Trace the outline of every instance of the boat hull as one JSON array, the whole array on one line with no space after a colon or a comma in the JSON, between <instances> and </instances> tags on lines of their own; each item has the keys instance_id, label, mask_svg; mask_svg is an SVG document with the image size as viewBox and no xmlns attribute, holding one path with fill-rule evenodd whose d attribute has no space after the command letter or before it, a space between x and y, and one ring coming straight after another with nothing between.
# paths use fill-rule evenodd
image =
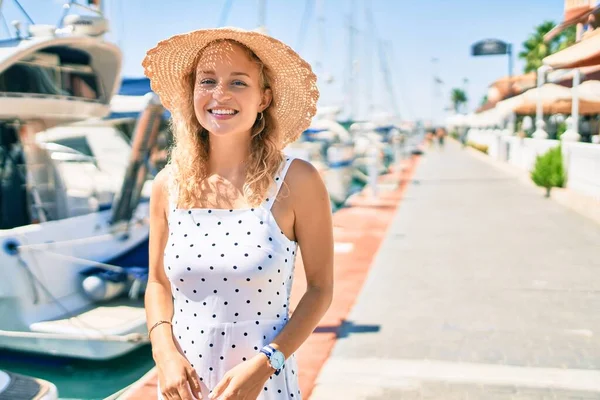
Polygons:
<instances>
[{"instance_id":1,"label":"boat hull","mask_svg":"<svg viewBox=\"0 0 600 400\"><path fill-rule=\"evenodd\" d=\"M147 243L149 234L148 203L143 202L138 205L131 223L118 226L109 225L110 210L65 219L0 231L0 323L0 348L69 357L97 359L108 359L124 354L140 346L143 343L107 341L102 340L102 335L124 335L145 332L146 326L141 300L127 300L126 307L139 308L138 312L129 310L129 317L120 321L121 329L104 323L101 328L95 328L93 320L80 323L81 317L69 318L107 305L101 302L95 302L86 297L81 287L81 272L98 262L112 265L148 267ZM84 340L75 340L71 336L89 336ZM14 337L18 333L23 333L22 337Z\"/></svg>"}]
</instances>

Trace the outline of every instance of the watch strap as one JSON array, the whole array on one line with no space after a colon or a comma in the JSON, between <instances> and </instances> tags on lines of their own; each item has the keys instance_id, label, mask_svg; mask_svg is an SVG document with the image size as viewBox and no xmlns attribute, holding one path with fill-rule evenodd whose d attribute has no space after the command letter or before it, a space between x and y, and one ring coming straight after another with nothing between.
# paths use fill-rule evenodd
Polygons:
<instances>
[{"instance_id":1,"label":"watch strap","mask_svg":"<svg viewBox=\"0 0 600 400\"><path fill-rule=\"evenodd\" d=\"M260 353L265 354L267 357L269 361L269 365L273 368L275 369L275 376L276 375L280 375L278 374L282 371L280 369L276 369L273 366L271 362L271 358L273 355L277 350L273 348L273 347L269 345L265 345L260 351Z\"/></svg>"}]
</instances>

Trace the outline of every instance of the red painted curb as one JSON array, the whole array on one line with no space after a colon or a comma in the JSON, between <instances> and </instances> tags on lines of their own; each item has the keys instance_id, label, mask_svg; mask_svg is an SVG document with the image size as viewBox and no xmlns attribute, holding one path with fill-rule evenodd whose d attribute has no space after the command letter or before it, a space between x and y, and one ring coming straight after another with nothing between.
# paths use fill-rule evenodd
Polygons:
<instances>
[{"instance_id":1,"label":"red painted curb","mask_svg":"<svg viewBox=\"0 0 600 400\"><path fill-rule=\"evenodd\" d=\"M370 269L373 260L386 234L406 187L412 176L419 157L414 157L403 165L403 169L381 177L380 183L400 183L395 191L380 193L378 199L372 199L364 192L350 200L351 207L338 210L333 217L335 243L340 244L351 250L347 252L336 252L334 260L334 298L332 304L316 330L296 353L299 365L299 378L303 398L309 399L321 369L327 360L336 342L336 336L342 324L354 305ZM292 304L297 304L306 288L306 284L301 257L298 259L292 292Z\"/></svg>"}]
</instances>

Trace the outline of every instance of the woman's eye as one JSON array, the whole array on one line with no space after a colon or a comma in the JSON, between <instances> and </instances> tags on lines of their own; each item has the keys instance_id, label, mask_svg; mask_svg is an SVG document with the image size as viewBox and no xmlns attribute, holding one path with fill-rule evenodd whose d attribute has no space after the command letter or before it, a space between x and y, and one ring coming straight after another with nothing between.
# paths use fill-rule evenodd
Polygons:
<instances>
[{"instance_id":1,"label":"woman's eye","mask_svg":"<svg viewBox=\"0 0 600 400\"><path fill-rule=\"evenodd\" d=\"M202 79L200 83L204 85L207 84L213 84L215 83L214 79L210 79L206 78L208 79Z\"/></svg>"},{"instance_id":2,"label":"woman's eye","mask_svg":"<svg viewBox=\"0 0 600 400\"><path fill-rule=\"evenodd\" d=\"M233 80L232 85L237 86L247 86L245 82L241 81L234 81Z\"/></svg>"}]
</instances>

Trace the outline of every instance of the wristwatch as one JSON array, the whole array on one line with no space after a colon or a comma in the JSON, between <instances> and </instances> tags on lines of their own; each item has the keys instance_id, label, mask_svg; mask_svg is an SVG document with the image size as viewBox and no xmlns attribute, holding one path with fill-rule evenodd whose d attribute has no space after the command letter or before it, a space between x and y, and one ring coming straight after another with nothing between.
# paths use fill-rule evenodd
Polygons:
<instances>
[{"instance_id":1,"label":"wristwatch","mask_svg":"<svg viewBox=\"0 0 600 400\"><path fill-rule=\"evenodd\" d=\"M266 355L269 361L271 367L276 370L275 374L278 375L285 363L285 357L281 351L277 350L269 345L265 345L259 352Z\"/></svg>"}]
</instances>

